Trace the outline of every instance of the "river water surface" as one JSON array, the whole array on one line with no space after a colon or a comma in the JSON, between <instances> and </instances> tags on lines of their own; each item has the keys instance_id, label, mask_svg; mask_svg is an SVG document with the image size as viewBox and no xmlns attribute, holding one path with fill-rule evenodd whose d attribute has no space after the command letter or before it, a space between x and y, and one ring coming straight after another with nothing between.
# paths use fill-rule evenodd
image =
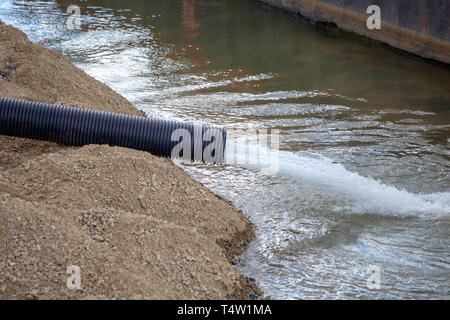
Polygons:
<instances>
[{"instance_id":1,"label":"river water surface","mask_svg":"<svg viewBox=\"0 0 450 320\"><path fill-rule=\"evenodd\" d=\"M191 175L243 211L255 225L257 237L237 262L237 268L255 279L268 297L284 299L313 298L351 299L370 298L450 298L450 72L448 67L436 65L357 38L341 31L313 26L287 13L250 0L179 0L51 2L1 0L0 19L21 29L35 42L60 51L89 74L110 86L150 116L216 124L227 128L280 129L281 148L279 170L274 176L241 167L177 163ZM81 30L69 30L65 27L67 6L77 3L81 9Z\"/></svg>"}]
</instances>

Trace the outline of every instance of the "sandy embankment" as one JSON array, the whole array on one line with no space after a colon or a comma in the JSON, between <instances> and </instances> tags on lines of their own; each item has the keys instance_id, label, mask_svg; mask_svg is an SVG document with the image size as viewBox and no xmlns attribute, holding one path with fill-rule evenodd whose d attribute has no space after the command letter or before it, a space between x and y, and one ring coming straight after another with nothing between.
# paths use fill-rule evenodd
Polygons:
<instances>
[{"instance_id":1,"label":"sandy embankment","mask_svg":"<svg viewBox=\"0 0 450 320\"><path fill-rule=\"evenodd\" d=\"M258 291L254 283L239 273L228 261L254 236L246 218L232 206L221 200L167 159L158 158L146 153L123 148L93 145L82 147L67 147L44 142L0 136L0 299L33 298L44 299L63 298L107 298L194 299L249 298L249 293ZM0 22L0 96L86 108L137 115L141 115L129 102L105 85L95 80L73 65L59 53L31 43L21 31ZM71 264L81 267L81 290L69 290L66 285L68 268Z\"/></svg>"}]
</instances>

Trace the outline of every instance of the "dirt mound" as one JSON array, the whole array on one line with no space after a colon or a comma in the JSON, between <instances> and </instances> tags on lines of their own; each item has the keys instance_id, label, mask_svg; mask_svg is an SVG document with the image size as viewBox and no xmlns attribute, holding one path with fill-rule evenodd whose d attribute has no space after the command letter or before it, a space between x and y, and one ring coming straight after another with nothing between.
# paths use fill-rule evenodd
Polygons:
<instances>
[{"instance_id":1,"label":"dirt mound","mask_svg":"<svg viewBox=\"0 0 450 320\"><path fill-rule=\"evenodd\" d=\"M57 51L45 48L29 41L26 35L19 30L0 21L0 81L0 91L2 96L48 103L66 105L75 107L95 109L103 111L122 113L132 115L142 115L126 99L116 93L112 89L91 77L71 63L67 58Z\"/></svg>"},{"instance_id":2,"label":"dirt mound","mask_svg":"<svg viewBox=\"0 0 450 320\"><path fill-rule=\"evenodd\" d=\"M249 298L249 293L259 291L254 283L240 274L230 263L232 254L243 248L253 236L248 220L232 206L218 198L167 159L158 158L146 153L123 148L91 145L80 148L60 146L56 144L16 138L0 136L0 299L27 298L49 299L56 298L107 298L196 299ZM0 22L0 96L87 108L96 106L99 110L139 115L138 111L121 96L75 67L62 54L31 43L21 31ZM72 290L67 288L67 267L77 265L81 272L81 290Z\"/></svg>"}]
</instances>

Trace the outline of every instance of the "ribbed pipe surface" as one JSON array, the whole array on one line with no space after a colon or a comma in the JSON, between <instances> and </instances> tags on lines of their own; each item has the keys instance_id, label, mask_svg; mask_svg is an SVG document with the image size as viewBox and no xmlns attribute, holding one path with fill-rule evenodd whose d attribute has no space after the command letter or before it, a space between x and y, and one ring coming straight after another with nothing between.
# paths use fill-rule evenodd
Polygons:
<instances>
[{"instance_id":1,"label":"ribbed pipe surface","mask_svg":"<svg viewBox=\"0 0 450 320\"><path fill-rule=\"evenodd\" d=\"M79 146L91 144L106 144L112 146L120 146L145 151L157 156L166 157L173 157L208 162L223 162L223 157L226 140L226 130L221 128L153 118L148 118L62 106L53 105L7 98L0 98L0 135L5 135L49 141L67 145Z\"/></svg>"}]
</instances>

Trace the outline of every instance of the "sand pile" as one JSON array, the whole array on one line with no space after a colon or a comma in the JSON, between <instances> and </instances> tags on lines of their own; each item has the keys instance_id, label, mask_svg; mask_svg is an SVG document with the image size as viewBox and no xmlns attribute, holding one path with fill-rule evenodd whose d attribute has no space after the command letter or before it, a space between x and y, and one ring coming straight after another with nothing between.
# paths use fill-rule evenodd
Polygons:
<instances>
[{"instance_id":1,"label":"sand pile","mask_svg":"<svg viewBox=\"0 0 450 320\"><path fill-rule=\"evenodd\" d=\"M172 298L197 299L248 298L258 291L253 281L242 276L230 262L232 256L245 246L253 235L247 219L232 206L221 200L167 159L158 158L146 153L122 148L92 145L80 148L60 146L52 143L0 136L0 299L31 298L35 299L70 298ZM86 108L95 107L99 110L139 115L138 111L121 96L75 67L62 54L31 43L22 32L0 22L0 96ZM81 272L81 290L67 289L67 267L77 265Z\"/></svg>"}]
</instances>

